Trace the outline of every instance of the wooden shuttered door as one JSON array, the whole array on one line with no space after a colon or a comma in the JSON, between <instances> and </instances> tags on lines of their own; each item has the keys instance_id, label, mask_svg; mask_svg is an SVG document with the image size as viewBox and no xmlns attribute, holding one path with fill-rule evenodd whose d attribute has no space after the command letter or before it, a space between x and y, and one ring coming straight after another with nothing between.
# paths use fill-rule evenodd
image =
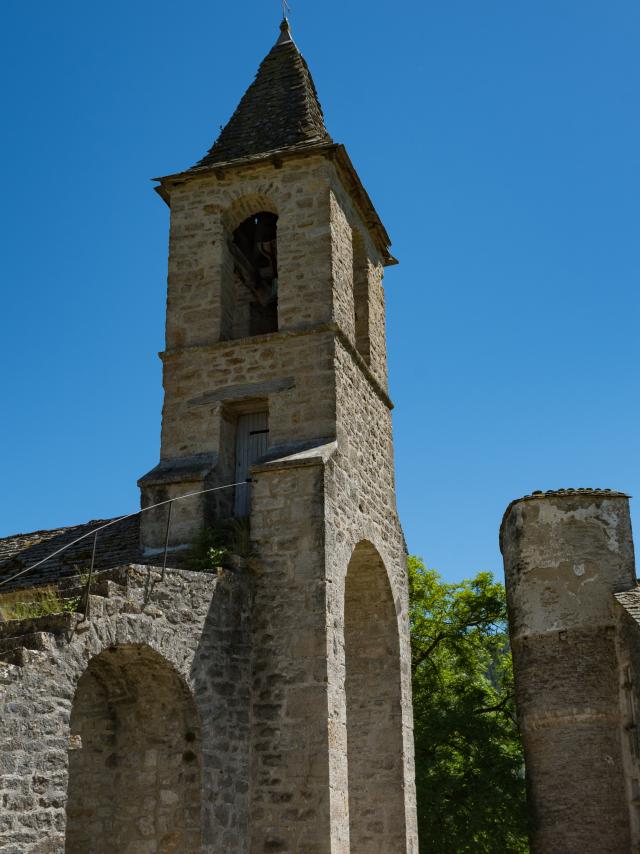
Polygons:
<instances>
[{"instance_id":1,"label":"wooden shuttered door","mask_svg":"<svg viewBox=\"0 0 640 854\"><path fill-rule=\"evenodd\" d=\"M239 482L248 479L251 466L266 453L268 445L268 412L257 412L239 416L237 421L236 434L236 458L235 481ZM249 515L250 509L251 486L247 483L236 487L234 514L237 518Z\"/></svg>"}]
</instances>

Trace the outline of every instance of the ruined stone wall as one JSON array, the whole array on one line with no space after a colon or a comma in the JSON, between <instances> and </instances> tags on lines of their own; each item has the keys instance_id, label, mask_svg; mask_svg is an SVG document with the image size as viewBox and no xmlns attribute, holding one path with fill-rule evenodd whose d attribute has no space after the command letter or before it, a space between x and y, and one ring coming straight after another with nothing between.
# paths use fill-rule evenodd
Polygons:
<instances>
[{"instance_id":1,"label":"ruined stone wall","mask_svg":"<svg viewBox=\"0 0 640 854\"><path fill-rule=\"evenodd\" d=\"M171 570L163 583L155 570L130 568L114 574L118 582L101 596L92 596L92 623L78 623L79 617L65 615L66 627L41 636L50 640L38 651L22 651L19 664L0 664L0 851L27 854L105 851L104 822L114 820L108 837L117 851L129 851L117 834L131 835L130 844L136 852L247 851L249 767L248 744L250 678L249 587L240 575L217 577ZM139 665L146 662L156 667L153 687L148 680L155 672ZM202 837L202 846L190 847L197 835ZM113 803L128 807L113 815ZM65 849L67 818L71 832ZM30 644L36 635L28 635L23 643Z\"/></svg>"},{"instance_id":2,"label":"ruined stone wall","mask_svg":"<svg viewBox=\"0 0 640 854\"><path fill-rule=\"evenodd\" d=\"M201 789L202 742L199 716L189 689L166 661L147 646L119 645L93 658L77 685L70 721L72 748L69 753L66 840L65 854L111 854L115 851L154 854L159 851L198 852L202 846Z\"/></svg>"},{"instance_id":3,"label":"ruined stone wall","mask_svg":"<svg viewBox=\"0 0 640 854\"><path fill-rule=\"evenodd\" d=\"M534 495L512 504L504 517L501 542L504 557L519 720L525 748L529 796L533 823L531 844L534 854L577 852L604 854L630 850L630 828L621 727L620 685L614 592L635 587L635 570L627 498L618 494L586 490Z\"/></svg>"}]
</instances>

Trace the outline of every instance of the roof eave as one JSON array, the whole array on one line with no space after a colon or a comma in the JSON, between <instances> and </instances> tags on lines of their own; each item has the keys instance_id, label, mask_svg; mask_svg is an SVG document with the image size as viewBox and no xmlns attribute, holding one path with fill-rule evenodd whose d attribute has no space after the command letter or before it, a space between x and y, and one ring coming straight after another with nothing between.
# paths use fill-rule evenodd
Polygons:
<instances>
[{"instance_id":1,"label":"roof eave","mask_svg":"<svg viewBox=\"0 0 640 854\"><path fill-rule=\"evenodd\" d=\"M359 207L365 223L369 229L382 255L385 266L393 266L400 263L390 252L391 240L389 235L347 152L346 147L342 144L336 144L332 147L335 152L335 160L339 168L347 179L348 188L352 193Z\"/></svg>"},{"instance_id":2,"label":"roof eave","mask_svg":"<svg viewBox=\"0 0 640 854\"><path fill-rule=\"evenodd\" d=\"M390 252L391 241L387 231L348 154L344 145L332 142L313 141L295 146L207 165L193 167L187 170L151 179L160 183L154 189L170 207L170 187L196 178L219 174L227 170L271 162L278 167L285 160L314 155L326 156L335 163L355 201L381 255L385 266L392 266L400 263Z\"/></svg>"}]
</instances>

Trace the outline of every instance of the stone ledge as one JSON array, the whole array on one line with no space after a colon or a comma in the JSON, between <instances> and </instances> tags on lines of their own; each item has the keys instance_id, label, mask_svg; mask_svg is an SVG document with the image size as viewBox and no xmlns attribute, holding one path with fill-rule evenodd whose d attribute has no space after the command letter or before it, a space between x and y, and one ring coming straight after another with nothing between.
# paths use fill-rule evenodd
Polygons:
<instances>
[{"instance_id":1,"label":"stone ledge","mask_svg":"<svg viewBox=\"0 0 640 854\"><path fill-rule=\"evenodd\" d=\"M218 462L218 454L197 454L186 457L161 460L159 464L137 481L139 487L148 486L157 486L188 481L199 482L208 476L214 469Z\"/></svg>"},{"instance_id":2,"label":"stone ledge","mask_svg":"<svg viewBox=\"0 0 640 854\"><path fill-rule=\"evenodd\" d=\"M337 451L337 440L319 440L311 445L306 445L302 448L274 448L267 457L252 466L251 473L257 473L268 472L276 470L314 466L324 466Z\"/></svg>"},{"instance_id":3,"label":"stone ledge","mask_svg":"<svg viewBox=\"0 0 640 854\"><path fill-rule=\"evenodd\" d=\"M376 394L390 410L394 410L394 404L361 355L338 324L333 322L288 330L282 330L268 334L237 339L195 344L158 353L163 362L179 357L183 354L196 351L215 351L229 349L236 350L265 343L273 343L293 338L330 333L342 344L359 368ZM274 385L273 392L278 392L295 386L295 378L279 379L256 384L236 384L188 401L192 405L214 402L223 402L228 399L237 399L244 396L257 396L268 394L267 386ZM255 386L259 390L251 395L246 391Z\"/></svg>"},{"instance_id":4,"label":"stone ledge","mask_svg":"<svg viewBox=\"0 0 640 854\"><path fill-rule=\"evenodd\" d=\"M296 384L294 376L289 378L253 383L243 383L224 387L212 392L205 393L188 401L188 404L192 406L253 398L261 398L294 388Z\"/></svg>"},{"instance_id":5,"label":"stone ledge","mask_svg":"<svg viewBox=\"0 0 640 854\"><path fill-rule=\"evenodd\" d=\"M293 338L309 336L319 334L335 332L336 324L332 322L316 324L289 329L280 330L261 335L249 336L242 338L229 339L198 343L160 352L159 357L163 361L178 357L185 353L200 351L208 352L229 350L236 351L245 347L247 348L266 343L273 343Z\"/></svg>"}]
</instances>

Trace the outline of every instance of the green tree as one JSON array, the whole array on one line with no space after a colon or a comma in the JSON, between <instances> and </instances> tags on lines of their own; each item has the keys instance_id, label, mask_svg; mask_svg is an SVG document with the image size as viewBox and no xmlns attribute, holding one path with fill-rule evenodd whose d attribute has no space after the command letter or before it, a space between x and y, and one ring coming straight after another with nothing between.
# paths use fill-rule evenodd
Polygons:
<instances>
[{"instance_id":1,"label":"green tree","mask_svg":"<svg viewBox=\"0 0 640 854\"><path fill-rule=\"evenodd\" d=\"M518 854L528 851L523 751L515 717L511 657L508 644L505 592L490 573L481 573L472 579L456 584L445 583L437 572L427 569L419 557L409 559L418 816L421 852L432 854Z\"/></svg>"}]
</instances>

